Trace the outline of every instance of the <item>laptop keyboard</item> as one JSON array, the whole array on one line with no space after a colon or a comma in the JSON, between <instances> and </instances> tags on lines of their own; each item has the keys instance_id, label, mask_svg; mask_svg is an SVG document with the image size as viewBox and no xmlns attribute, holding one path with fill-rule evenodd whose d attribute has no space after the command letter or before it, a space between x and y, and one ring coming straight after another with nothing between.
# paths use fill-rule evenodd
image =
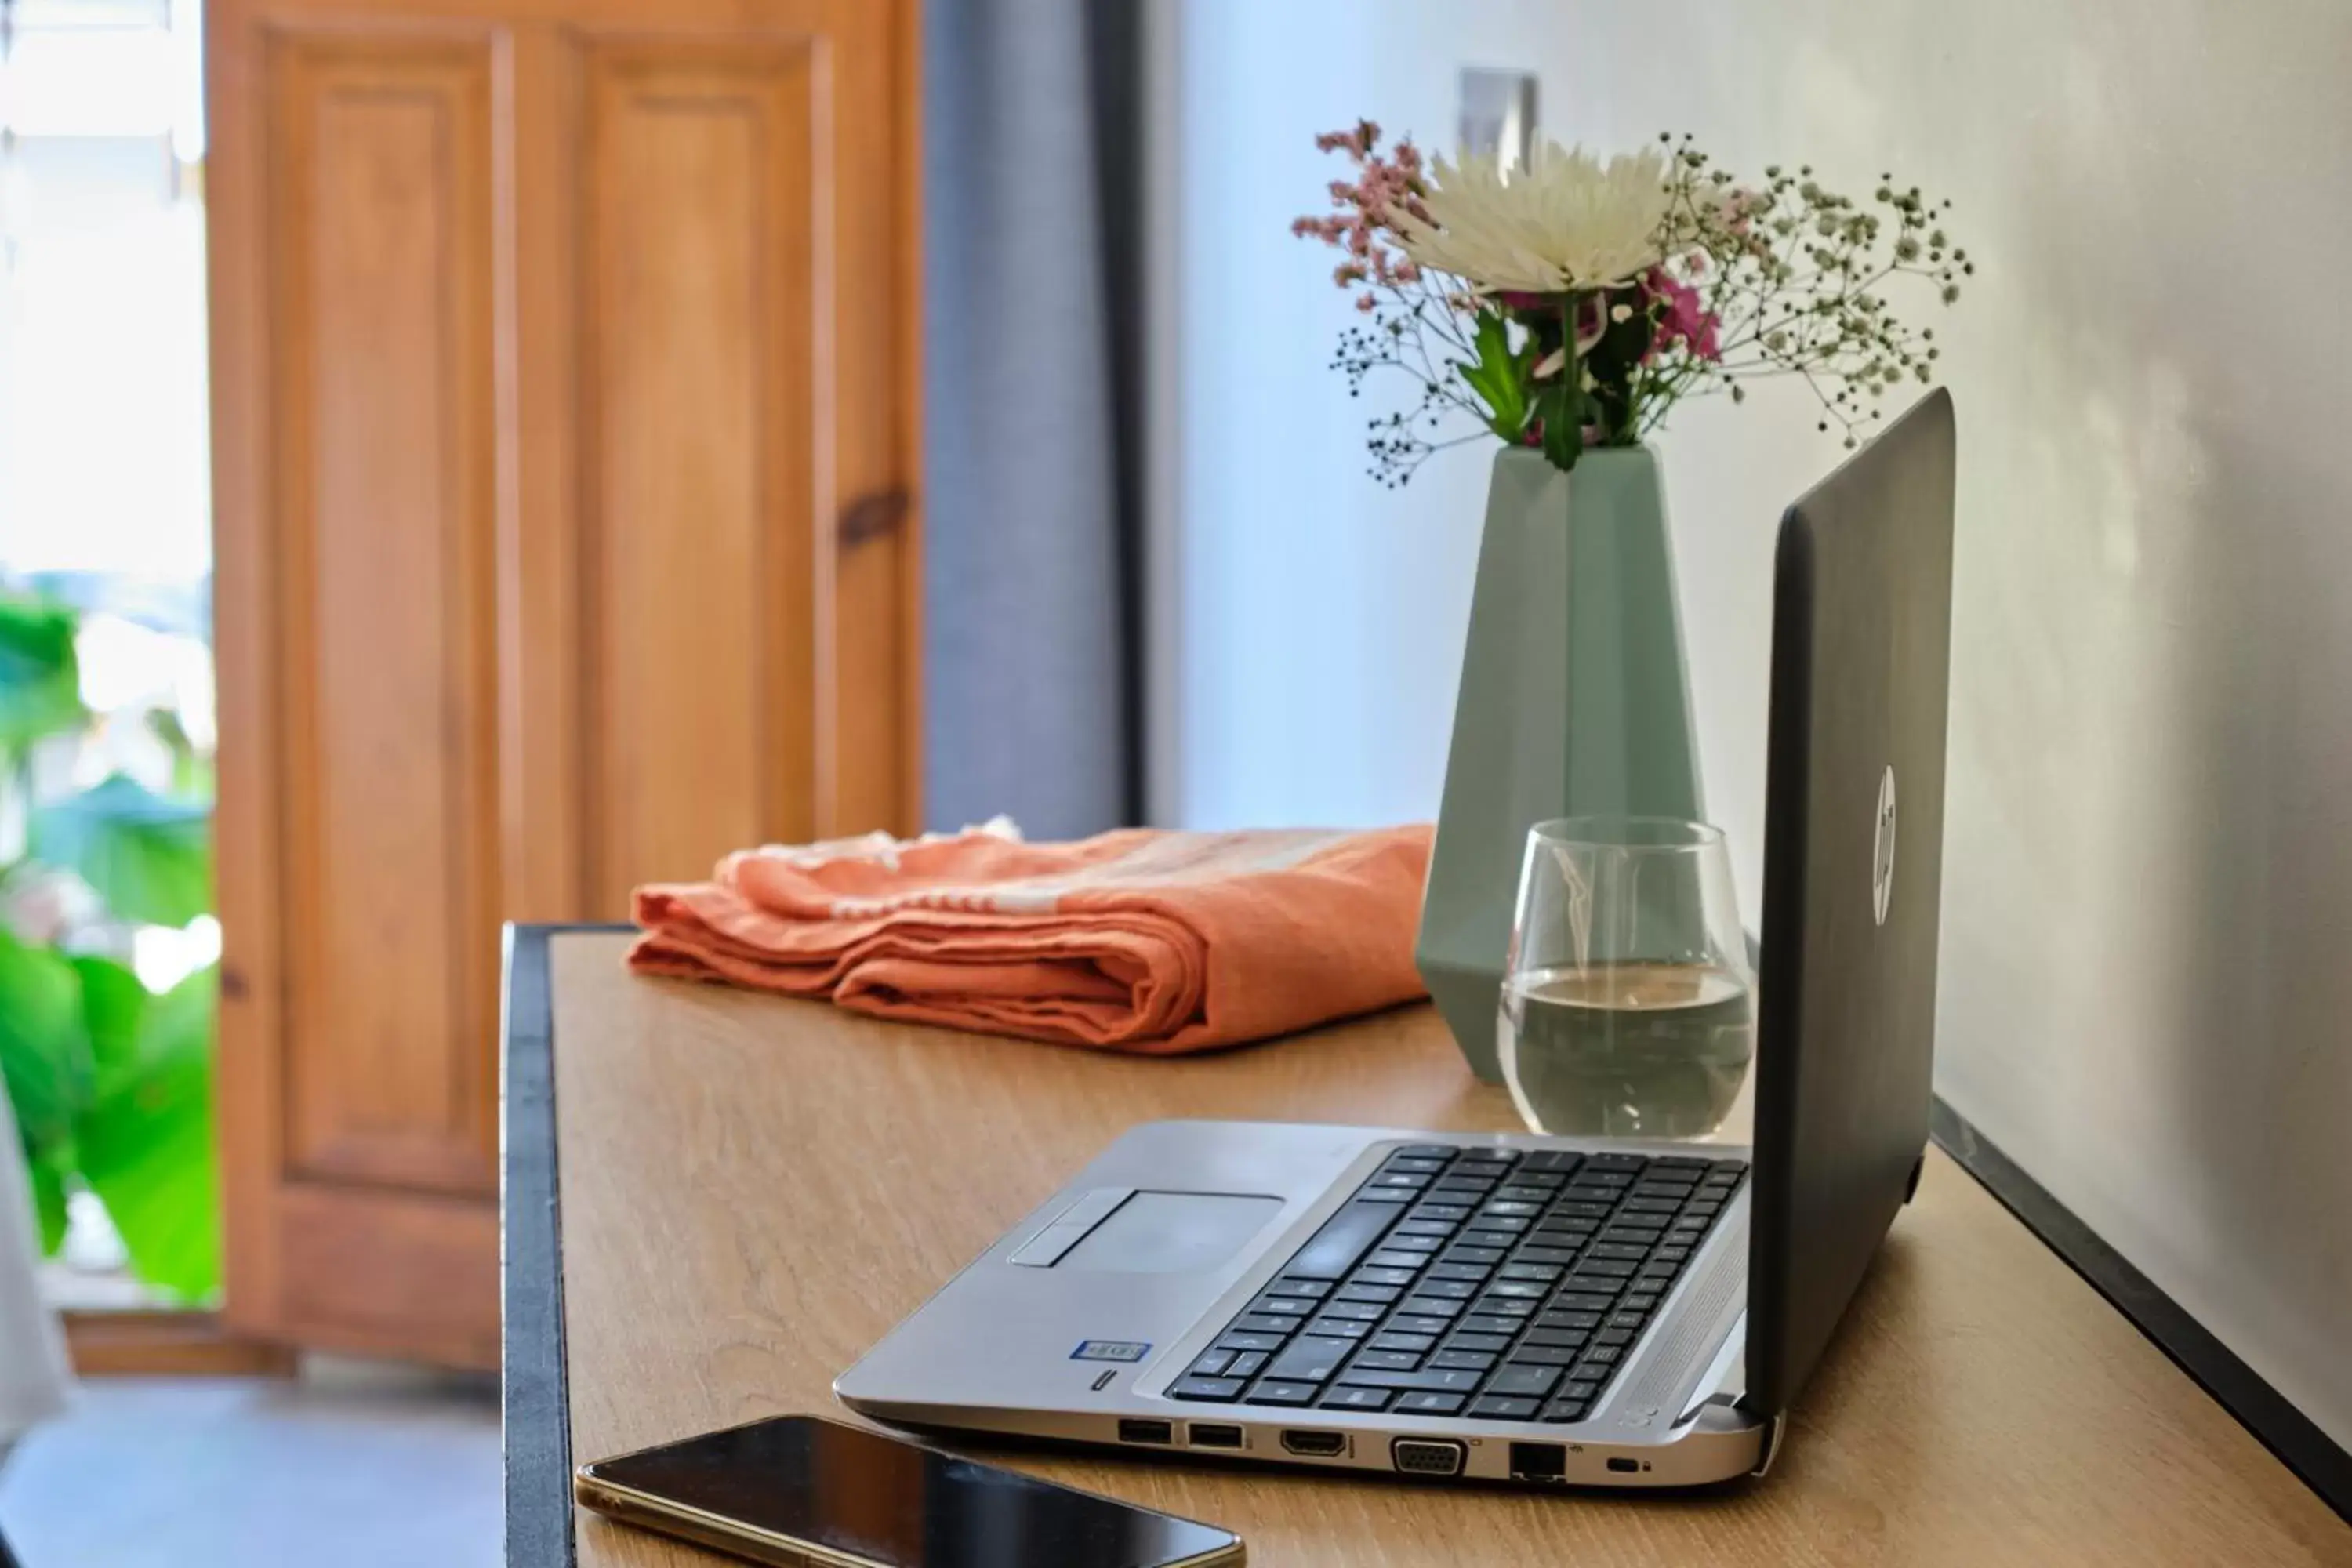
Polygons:
<instances>
[{"instance_id":1,"label":"laptop keyboard","mask_svg":"<svg viewBox=\"0 0 2352 1568\"><path fill-rule=\"evenodd\" d=\"M1585 1419L1746 1175L1745 1161L1415 1144L1395 1150L1167 1392L1180 1400L1477 1419L1570 1422Z\"/></svg>"}]
</instances>

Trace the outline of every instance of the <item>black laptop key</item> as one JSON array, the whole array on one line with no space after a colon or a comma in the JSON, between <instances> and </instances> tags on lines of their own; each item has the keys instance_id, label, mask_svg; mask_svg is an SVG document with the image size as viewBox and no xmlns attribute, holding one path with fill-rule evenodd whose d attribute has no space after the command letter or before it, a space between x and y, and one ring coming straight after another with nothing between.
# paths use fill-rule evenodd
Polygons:
<instances>
[{"instance_id":1,"label":"black laptop key","mask_svg":"<svg viewBox=\"0 0 2352 1568\"><path fill-rule=\"evenodd\" d=\"M1247 1402L1253 1404L1301 1406L1310 1404L1321 1390L1318 1384L1265 1379L1260 1381L1250 1392Z\"/></svg>"},{"instance_id":2,"label":"black laptop key","mask_svg":"<svg viewBox=\"0 0 2352 1568\"><path fill-rule=\"evenodd\" d=\"M1299 1326L1297 1317L1252 1312L1240 1318L1234 1325L1234 1332L1266 1333L1277 1336L1285 1335ZM1230 1332L1225 1338L1228 1342L1233 1336Z\"/></svg>"},{"instance_id":3,"label":"black laptop key","mask_svg":"<svg viewBox=\"0 0 2352 1568\"><path fill-rule=\"evenodd\" d=\"M1439 1237L1391 1233L1368 1258L1368 1263L1376 1267L1418 1268L1428 1261L1428 1256L1443 1249L1445 1238Z\"/></svg>"},{"instance_id":4,"label":"black laptop key","mask_svg":"<svg viewBox=\"0 0 2352 1568\"><path fill-rule=\"evenodd\" d=\"M1589 1409L1588 1403L1579 1400L1555 1399L1543 1407L1539 1419L1546 1423L1570 1423L1584 1420Z\"/></svg>"},{"instance_id":5,"label":"black laptop key","mask_svg":"<svg viewBox=\"0 0 2352 1568\"><path fill-rule=\"evenodd\" d=\"M1507 1364L1487 1381L1485 1391L1488 1395L1541 1399L1548 1395L1562 1377L1562 1369L1558 1365L1521 1364L1515 1362Z\"/></svg>"},{"instance_id":6,"label":"black laptop key","mask_svg":"<svg viewBox=\"0 0 2352 1568\"><path fill-rule=\"evenodd\" d=\"M1486 1372L1494 1365L1497 1356L1493 1352L1451 1348L1435 1353L1430 1358L1429 1364L1433 1369L1457 1370L1475 1373Z\"/></svg>"},{"instance_id":7,"label":"black laptop key","mask_svg":"<svg viewBox=\"0 0 2352 1568\"><path fill-rule=\"evenodd\" d=\"M1365 1386L1335 1388L1325 1394L1319 1403L1321 1408L1377 1412L1384 1410L1394 1394L1388 1389Z\"/></svg>"},{"instance_id":8,"label":"black laptop key","mask_svg":"<svg viewBox=\"0 0 2352 1568\"><path fill-rule=\"evenodd\" d=\"M1401 1286L1411 1283L1414 1276L1414 1268L1399 1268L1368 1265L1357 1269L1351 1277L1351 1282L1388 1286Z\"/></svg>"},{"instance_id":9,"label":"black laptop key","mask_svg":"<svg viewBox=\"0 0 2352 1568\"><path fill-rule=\"evenodd\" d=\"M1623 1347L1632 1344L1636 1335L1636 1331L1625 1329L1604 1329L1592 1335L1592 1342L1596 1345Z\"/></svg>"},{"instance_id":10,"label":"black laptop key","mask_svg":"<svg viewBox=\"0 0 2352 1568\"><path fill-rule=\"evenodd\" d=\"M1577 1254L1575 1248L1532 1245L1521 1247L1514 1256L1516 1261L1524 1265L1564 1266L1572 1262Z\"/></svg>"},{"instance_id":11,"label":"black laptop key","mask_svg":"<svg viewBox=\"0 0 2352 1568\"><path fill-rule=\"evenodd\" d=\"M1319 1299L1328 1293L1332 1287L1328 1281L1299 1279L1285 1276L1270 1287L1268 1293L1305 1299Z\"/></svg>"},{"instance_id":12,"label":"black laptop key","mask_svg":"<svg viewBox=\"0 0 2352 1568\"><path fill-rule=\"evenodd\" d=\"M1369 1348L1359 1352L1349 1365L1348 1381L1356 1381L1357 1373L1370 1371L1390 1372L1407 1372L1419 1370L1423 1357L1414 1352L1374 1350Z\"/></svg>"},{"instance_id":13,"label":"black laptop key","mask_svg":"<svg viewBox=\"0 0 2352 1568\"><path fill-rule=\"evenodd\" d=\"M1472 1299L1480 1293L1481 1283L1475 1278L1471 1279L1433 1279L1423 1282L1416 1289L1416 1295L1424 1298L1434 1297L1459 1300Z\"/></svg>"},{"instance_id":14,"label":"black laptop key","mask_svg":"<svg viewBox=\"0 0 2352 1568\"><path fill-rule=\"evenodd\" d=\"M1525 1420L1532 1419L1540 1408L1539 1400L1528 1397L1498 1396L1490 1394L1475 1399L1469 1407L1467 1414L1473 1419Z\"/></svg>"},{"instance_id":15,"label":"black laptop key","mask_svg":"<svg viewBox=\"0 0 2352 1568\"><path fill-rule=\"evenodd\" d=\"M1645 1313L1654 1309L1662 1296L1657 1292L1638 1290L1629 1293L1621 1299L1619 1305L1624 1310Z\"/></svg>"},{"instance_id":16,"label":"black laptop key","mask_svg":"<svg viewBox=\"0 0 2352 1568\"><path fill-rule=\"evenodd\" d=\"M1351 1202L1332 1216L1285 1267L1285 1277L1331 1281L1345 1277L1365 1253L1369 1252L1395 1218L1393 1211L1384 1205L1368 1205L1360 1201Z\"/></svg>"},{"instance_id":17,"label":"black laptop key","mask_svg":"<svg viewBox=\"0 0 2352 1568\"><path fill-rule=\"evenodd\" d=\"M1397 1310L1400 1318L1432 1319L1444 1320L1459 1314L1466 1304L1457 1300L1417 1293L1401 1303Z\"/></svg>"},{"instance_id":18,"label":"black laptop key","mask_svg":"<svg viewBox=\"0 0 2352 1568\"><path fill-rule=\"evenodd\" d=\"M1455 1234L1459 1226L1450 1221L1410 1216L1399 1223L1389 1240L1392 1242L1403 1237L1428 1237L1442 1240Z\"/></svg>"},{"instance_id":19,"label":"black laptop key","mask_svg":"<svg viewBox=\"0 0 2352 1568\"><path fill-rule=\"evenodd\" d=\"M1431 1267L1422 1289L1426 1291L1429 1282L1440 1280L1461 1283L1481 1284L1492 1271L1493 1265L1459 1260L1450 1258Z\"/></svg>"},{"instance_id":20,"label":"black laptop key","mask_svg":"<svg viewBox=\"0 0 2352 1568\"><path fill-rule=\"evenodd\" d=\"M1551 1311L1605 1312L1613 1305L1613 1288L1605 1288L1590 1293L1580 1291L1575 1285L1575 1275L1563 1283L1561 1293L1552 1298L1548 1310Z\"/></svg>"},{"instance_id":21,"label":"black laptop key","mask_svg":"<svg viewBox=\"0 0 2352 1568\"><path fill-rule=\"evenodd\" d=\"M1579 1366L1612 1369L1622 1357L1622 1351L1615 1347L1593 1347L1585 1351L1580 1359ZM1607 1373L1601 1373L1605 1381Z\"/></svg>"},{"instance_id":22,"label":"black laptop key","mask_svg":"<svg viewBox=\"0 0 2352 1568\"><path fill-rule=\"evenodd\" d=\"M1187 1376L1175 1383L1169 1391L1171 1397L1182 1400L1209 1401L1230 1401L1238 1395L1244 1385L1244 1380L1234 1377L1213 1376Z\"/></svg>"},{"instance_id":23,"label":"black laptop key","mask_svg":"<svg viewBox=\"0 0 2352 1568\"><path fill-rule=\"evenodd\" d=\"M1576 1264L1571 1279L1624 1279L1633 1276L1639 1267L1638 1261L1588 1256Z\"/></svg>"},{"instance_id":24,"label":"black laptop key","mask_svg":"<svg viewBox=\"0 0 2352 1568\"><path fill-rule=\"evenodd\" d=\"M1465 1223L1465 1237L1516 1237L1529 1230L1534 1223L1532 1217L1483 1214Z\"/></svg>"},{"instance_id":25,"label":"black laptop key","mask_svg":"<svg viewBox=\"0 0 2352 1568\"><path fill-rule=\"evenodd\" d=\"M1368 1187L1360 1191L1354 1202L1359 1203L1402 1205L1411 1203L1420 1194L1415 1191Z\"/></svg>"},{"instance_id":26,"label":"black laptop key","mask_svg":"<svg viewBox=\"0 0 2352 1568\"><path fill-rule=\"evenodd\" d=\"M1538 1328L1528 1330L1522 1342L1522 1349L1557 1349L1573 1351L1584 1345L1591 1335L1590 1331Z\"/></svg>"},{"instance_id":27,"label":"black laptop key","mask_svg":"<svg viewBox=\"0 0 2352 1568\"><path fill-rule=\"evenodd\" d=\"M1646 1310L1628 1307L1611 1313L1605 1320L1605 1327L1638 1331L1644 1325L1648 1315Z\"/></svg>"},{"instance_id":28,"label":"black laptop key","mask_svg":"<svg viewBox=\"0 0 2352 1568\"><path fill-rule=\"evenodd\" d=\"M1589 1154L1584 1161L1585 1167L1591 1170L1633 1172L1638 1173L1650 1163L1644 1156L1612 1152Z\"/></svg>"},{"instance_id":29,"label":"black laptop key","mask_svg":"<svg viewBox=\"0 0 2352 1568\"><path fill-rule=\"evenodd\" d=\"M1285 1335L1284 1331L1268 1332L1247 1331L1228 1331L1216 1341L1217 1348L1232 1351L1275 1351L1281 1347ZM1289 1326L1286 1320L1285 1330Z\"/></svg>"},{"instance_id":30,"label":"black laptop key","mask_svg":"<svg viewBox=\"0 0 2352 1568\"><path fill-rule=\"evenodd\" d=\"M1606 1380L1575 1375L1560 1385L1557 1394L1561 1399L1589 1401L1597 1396Z\"/></svg>"},{"instance_id":31,"label":"black laptop key","mask_svg":"<svg viewBox=\"0 0 2352 1568\"><path fill-rule=\"evenodd\" d=\"M1198 1357L1190 1369L1192 1373L1202 1376L1213 1376L1224 1373L1236 1353L1244 1353L1225 1350L1213 1349Z\"/></svg>"},{"instance_id":32,"label":"black laptop key","mask_svg":"<svg viewBox=\"0 0 2352 1568\"><path fill-rule=\"evenodd\" d=\"M1452 1248L1444 1255L1443 1262L1490 1265L1499 1264L1506 1256L1505 1248L1497 1247L1487 1247L1465 1244Z\"/></svg>"},{"instance_id":33,"label":"black laptop key","mask_svg":"<svg viewBox=\"0 0 2352 1568\"><path fill-rule=\"evenodd\" d=\"M1678 1264L1687 1260L1692 1249L1686 1247L1664 1246L1656 1249L1653 1256L1654 1261Z\"/></svg>"},{"instance_id":34,"label":"black laptop key","mask_svg":"<svg viewBox=\"0 0 2352 1568\"><path fill-rule=\"evenodd\" d=\"M1385 1315L1385 1307L1376 1303L1336 1299L1323 1304L1323 1317L1351 1320L1364 1321L1376 1321Z\"/></svg>"},{"instance_id":35,"label":"black laptop key","mask_svg":"<svg viewBox=\"0 0 2352 1568\"><path fill-rule=\"evenodd\" d=\"M1483 1315L1510 1318L1526 1316L1536 1311L1540 1304L1538 1300L1526 1298L1505 1297L1489 1295L1474 1303L1475 1312Z\"/></svg>"},{"instance_id":36,"label":"black laptop key","mask_svg":"<svg viewBox=\"0 0 2352 1568\"><path fill-rule=\"evenodd\" d=\"M1522 1366L1564 1368L1575 1363L1579 1357L1574 1348L1535 1344L1531 1342L1522 1345L1512 1353L1510 1366Z\"/></svg>"},{"instance_id":37,"label":"black laptop key","mask_svg":"<svg viewBox=\"0 0 2352 1568\"><path fill-rule=\"evenodd\" d=\"M1602 1259L1628 1261L1638 1265L1647 1258L1649 1249L1643 1246L1627 1243L1596 1242L1584 1255L1587 1261Z\"/></svg>"},{"instance_id":38,"label":"black laptop key","mask_svg":"<svg viewBox=\"0 0 2352 1568\"><path fill-rule=\"evenodd\" d=\"M1386 1306L1394 1303L1403 1292L1397 1286L1357 1283L1352 1282L1342 1287L1334 1300L1333 1310L1341 1303L1356 1303Z\"/></svg>"},{"instance_id":39,"label":"black laptop key","mask_svg":"<svg viewBox=\"0 0 2352 1568\"><path fill-rule=\"evenodd\" d=\"M1522 1325L1518 1320L1504 1316L1473 1315L1463 1319L1460 1327L1466 1331L1483 1334L1496 1334L1507 1337L1516 1336Z\"/></svg>"},{"instance_id":40,"label":"black laptop key","mask_svg":"<svg viewBox=\"0 0 2352 1568\"><path fill-rule=\"evenodd\" d=\"M1540 1202L1517 1201L1496 1198L1486 1202L1481 1211L1482 1215L1531 1218L1541 1212L1543 1206Z\"/></svg>"},{"instance_id":41,"label":"black laptop key","mask_svg":"<svg viewBox=\"0 0 2352 1568\"><path fill-rule=\"evenodd\" d=\"M1392 1189L1417 1192L1430 1184L1430 1177L1425 1174L1396 1170L1391 1168L1375 1175L1367 1185L1370 1189Z\"/></svg>"},{"instance_id":42,"label":"black laptop key","mask_svg":"<svg viewBox=\"0 0 2352 1568\"><path fill-rule=\"evenodd\" d=\"M1559 1266L1527 1262L1523 1260L1505 1265L1500 1271L1500 1279L1508 1281L1524 1281L1548 1285L1557 1281L1564 1271Z\"/></svg>"},{"instance_id":43,"label":"black laptop key","mask_svg":"<svg viewBox=\"0 0 2352 1568\"><path fill-rule=\"evenodd\" d=\"M1250 1310L1253 1313L1301 1318L1311 1315L1318 1310L1316 1302L1308 1300L1277 1295L1267 1295L1260 1298L1253 1303Z\"/></svg>"},{"instance_id":44,"label":"black laptop key","mask_svg":"<svg viewBox=\"0 0 2352 1568\"><path fill-rule=\"evenodd\" d=\"M1447 1350L1477 1352L1499 1352L1508 1348L1512 1341L1508 1335L1460 1332L1452 1336L1446 1342Z\"/></svg>"},{"instance_id":45,"label":"black laptop key","mask_svg":"<svg viewBox=\"0 0 2352 1568\"><path fill-rule=\"evenodd\" d=\"M1310 1334L1293 1342L1276 1358L1265 1375L1274 1380L1319 1383L1328 1380L1356 1346L1351 1340Z\"/></svg>"},{"instance_id":46,"label":"black laptop key","mask_svg":"<svg viewBox=\"0 0 2352 1568\"><path fill-rule=\"evenodd\" d=\"M1549 1212L1551 1216L1563 1218L1571 1217L1602 1220L1609 1217L1615 1206L1612 1196L1603 1196L1596 1201L1569 1196L1555 1204Z\"/></svg>"},{"instance_id":47,"label":"black laptop key","mask_svg":"<svg viewBox=\"0 0 2352 1568\"><path fill-rule=\"evenodd\" d=\"M1460 1411L1466 1399L1464 1394L1433 1392L1408 1392L1400 1396L1391 1407L1392 1413L1450 1416Z\"/></svg>"},{"instance_id":48,"label":"black laptop key","mask_svg":"<svg viewBox=\"0 0 2352 1568\"><path fill-rule=\"evenodd\" d=\"M1369 1341L1369 1349L1373 1351L1400 1352L1421 1353L1430 1351L1437 1342L1435 1335L1405 1333L1390 1331L1379 1333Z\"/></svg>"},{"instance_id":49,"label":"black laptop key","mask_svg":"<svg viewBox=\"0 0 2352 1568\"><path fill-rule=\"evenodd\" d=\"M1504 1298L1520 1298L1539 1300L1549 1294L1549 1287L1543 1282L1510 1278L1510 1272L1507 1268L1503 1276L1487 1288L1489 1296Z\"/></svg>"},{"instance_id":50,"label":"black laptop key","mask_svg":"<svg viewBox=\"0 0 2352 1568\"><path fill-rule=\"evenodd\" d=\"M1572 1151L1544 1150L1527 1152L1519 1167L1524 1171L1542 1170L1547 1171L1570 1172L1581 1163L1583 1156Z\"/></svg>"},{"instance_id":51,"label":"black laptop key","mask_svg":"<svg viewBox=\"0 0 2352 1568\"><path fill-rule=\"evenodd\" d=\"M1329 1338L1359 1339L1368 1337L1373 1332L1374 1325L1369 1321L1324 1316L1310 1321L1307 1327L1308 1334Z\"/></svg>"},{"instance_id":52,"label":"black laptop key","mask_svg":"<svg viewBox=\"0 0 2352 1568\"><path fill-rule=\"evenodd\" d=\"M1339 1379L1342 1387L1365 1387L1393 1391L1434 1391L1469 1394L1477 1391L1483 1373L1473 1370L1431 1368L1414 1371L1389 1371L1351 1367ZM1332 1402L1327 1398L1324 1403L1328 1407Z\"/></svg>"},{"instance_id":53,"label":"black laptop key","mask_svg":"<svg viewBox=\"0 0 2352 1568\"><path fill-rule=\"evenodd\" d=\"M1394 1152L1394 1157L1451 1161L1459 1151L1453 1145L1432 1143L1402 1146Z\"/></svg>"}]
</instances>

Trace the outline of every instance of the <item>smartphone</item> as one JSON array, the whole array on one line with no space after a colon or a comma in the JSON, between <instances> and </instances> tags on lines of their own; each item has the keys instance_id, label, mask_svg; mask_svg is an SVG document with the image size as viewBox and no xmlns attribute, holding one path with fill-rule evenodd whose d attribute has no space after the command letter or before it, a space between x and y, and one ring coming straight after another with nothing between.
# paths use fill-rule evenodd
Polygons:
<instances>
[{"instance_id":1,"label":"smartphone","mask_svg":"<svg viewBox=\"0 0 2352 1568\"><path fill-rule=\"evenodd\" d=\"M861 1427L811 1415L772 1418L582 1466L574 1477L575 1500L600 1514L764 1563L807 1568L1197 1568L1244 1563L1243 1544L1228 1531L956 1457Z\"/></svg>"}]
</instances>

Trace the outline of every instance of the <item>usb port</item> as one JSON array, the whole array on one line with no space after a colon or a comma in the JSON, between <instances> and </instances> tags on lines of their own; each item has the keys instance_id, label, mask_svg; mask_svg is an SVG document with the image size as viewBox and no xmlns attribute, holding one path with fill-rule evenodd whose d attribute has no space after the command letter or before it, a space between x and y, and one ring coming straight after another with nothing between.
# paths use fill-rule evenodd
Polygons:
<instances>
[{"instance_id":1,"label":"usb port","mask_svg":"<svg viewBox=\"0 0 2352 1568\"><path fill-rule=\"evenodd\" d=\"M1118 1437L1121 1442L1166 1446L1173 1444L1173 1424L1167 1420L1123 1418L1118 1423Z\"/></svg>"},{"instance_id":2,"label":"usb port","mask_svg":"<svg viewBox=\"0 0 2352 1568\"><path fill-rule=\"evenodd\" d=\"M1238 1449L1244 1447L1244 1430L1237 1425L1192 1422L1188 1426L1190 1446L1196 1447Z\"/></svg>"}]
</instances>

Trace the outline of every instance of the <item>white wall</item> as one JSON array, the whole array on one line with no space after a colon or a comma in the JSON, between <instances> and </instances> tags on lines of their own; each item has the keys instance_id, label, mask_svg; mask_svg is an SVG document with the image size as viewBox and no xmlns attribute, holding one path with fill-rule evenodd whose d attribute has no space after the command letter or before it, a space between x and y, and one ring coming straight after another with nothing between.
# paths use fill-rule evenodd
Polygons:
<instances>
[{"instance_id":1,"label":"white wall","mask_svg":"<svg viewBox=\"0 0 2352 1568\"><path fill-rule=\"evenodd\" d=\"M1362 477L1360 405L1325 367L1346 311L1321 250L1286 233L1330 175L1308 138L1363 113L1443 147L1461 64L1520 65L1540 72L1542 130L1609 148L1685 129L1738 168L1811 160L1826 183L1865 191L1883 168L1957 199L1952 226L1983 265L1970 298L1936 321L1961 423L1960 524L1939 1089L2339 1441L2352 1443L2352 332L2341 268L2352 247L2352 11L2326 0L1781 0L1771 6L1587 0L1181 0L1165 120L1180 147L1162 201L1161 374L1154 807L1160 820L1198 825L1425 818L1437 799L1484 488L1484 451L1445 456L1394 496ZM1771 527L1780 507L1839 456L1792 400L1686 407L1664 439L1710 813L1730 830L1751 911L1759 867Z\"/></svg>"}]
</instances>

